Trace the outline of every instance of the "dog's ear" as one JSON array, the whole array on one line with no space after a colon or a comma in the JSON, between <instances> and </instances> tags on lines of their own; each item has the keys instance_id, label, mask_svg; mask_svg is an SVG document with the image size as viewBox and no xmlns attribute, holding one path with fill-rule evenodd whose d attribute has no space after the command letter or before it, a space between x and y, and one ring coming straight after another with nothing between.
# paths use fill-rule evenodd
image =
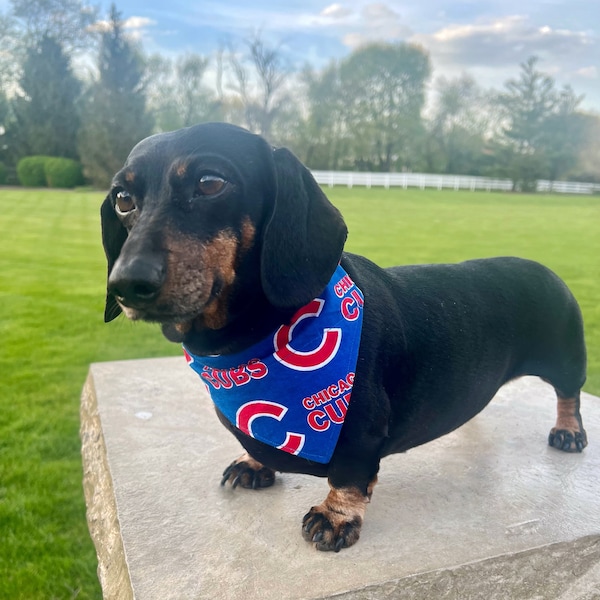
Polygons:
<instances>
[{"instance_id":1,"label":"dog's ear","mask_svg":"<svg viewBox=\"0 0 600 600\"><path fill-rule=\"evenodd\" d=\"M273 156L276 186L276 195L273 212L264 233L261 260L261 273L263 288L268 299L274 305L281 308L295 308L305 305L321 293L328 283L340 260L347 233L347 228L340 213L329 201L306 167L287 149L273 150Z\"/></svg>"},{"instance_id":2,"label":"dog's ear","mask_svg":"<svg viewBox=\"0 0 600 600\"><path fill-rule=\"evenodd\" d=\"M119 256L121 249L127 238L127 231L118 218L115 212L109 195L107 196L101 207L101 217L102 241L108 264L108 270L107 277L109 276L115 263ZM105 322L113 321L121 312L121 309L113 295L107 292L104 318Z\"/></svg>"}]
</instances>

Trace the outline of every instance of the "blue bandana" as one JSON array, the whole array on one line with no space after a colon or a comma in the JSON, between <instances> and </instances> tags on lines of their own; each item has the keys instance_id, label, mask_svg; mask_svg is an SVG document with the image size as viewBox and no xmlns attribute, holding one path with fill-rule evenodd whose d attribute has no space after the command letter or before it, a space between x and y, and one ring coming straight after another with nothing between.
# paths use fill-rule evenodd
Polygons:
<instances>
[{"instance_id":1,"label":"blue bandana","mask_svg":"<svg viewBox=\"0 0 600 600\"><path fill-rule=\"evenodd\" d=\"M353 385L362 326L364 297L344 269L339 265L327 287L321 295L297 311L289 323L282 326L266 339L235 355L196 356L183 347L187 362L202 378L215 404L232 424L247 435L286 452L320 463L328 463L335 448L349 404Z\"/></svg>"}]
</instances>

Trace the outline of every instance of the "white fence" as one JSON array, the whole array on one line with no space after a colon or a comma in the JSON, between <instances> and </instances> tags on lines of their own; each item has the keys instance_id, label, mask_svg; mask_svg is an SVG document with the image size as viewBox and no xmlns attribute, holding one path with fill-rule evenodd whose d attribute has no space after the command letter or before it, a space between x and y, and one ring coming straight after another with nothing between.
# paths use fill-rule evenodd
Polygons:
<instances>
[{"instance_id":1,"label":"white fence","mask_svg":"<svg viewBox=\"0 0 600 600\"><path fill-rule=\"evenodd\" d=\"M365 187L399 187L403 188L414 187L422 189L428 188L461 190L512 191L512 182L508 179L496 179L472 176L426 174L418 173L387 173L327 171L311 171L318 184L330 186L343 185L350 188L354 186ZM537 183L537 191L576 194L587 194L600 193L600 184L558 181L553 182L540 179Z\"/></svg>"}]
</instances>

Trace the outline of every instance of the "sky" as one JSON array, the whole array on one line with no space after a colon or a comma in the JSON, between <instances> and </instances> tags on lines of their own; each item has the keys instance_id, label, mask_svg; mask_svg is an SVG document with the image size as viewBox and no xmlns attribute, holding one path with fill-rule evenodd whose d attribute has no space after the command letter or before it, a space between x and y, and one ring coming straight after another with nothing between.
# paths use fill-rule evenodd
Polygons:
<instances>
[{"instance_id":1,"label":"sky","mask_svg":"<svg viewBox=\"0 0 600 600\"><path fill-rule=\"evenodd\" d=\"M433 67L433 79L440 76L453 77L469 72L483 87L501 89L506 79L518 76L519 64L535 53L539 58L539 69L553 76L559 86L570 84L577 94L586 94L582 107L600 112L600 3L596 0L468 0L449 2L438 0L413 0L409 2L357 0L290 0L283 2L264 0L168 0L115 0L130 33L137 37L147 52L171 55L188 52L210 54L222 44L229 43L242 47L243 41L257 32L269 43L283 46L294 67L299 68L308 62L317 67L325 66L331 59L341 59L362 44L378 41L419 43L429 51ZM101 0L101 8L106 14L111 0Z\"/></svg>"}]
</instances>

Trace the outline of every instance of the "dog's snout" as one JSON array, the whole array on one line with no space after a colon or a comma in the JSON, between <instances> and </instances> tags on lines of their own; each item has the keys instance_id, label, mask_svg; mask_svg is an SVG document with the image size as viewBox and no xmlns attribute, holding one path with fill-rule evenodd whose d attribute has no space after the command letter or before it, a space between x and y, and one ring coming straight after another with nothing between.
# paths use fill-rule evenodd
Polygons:
<instances>
[{"instance_id":1,"label":"dog's snout","mask_svg":"<svg viewBox=\"0 0 600 600\"><path fill-rule=\"evenodd\" d=\"M114 295L122 304L134 308L144 307L153 302L159 296L165 277L165 269L160 263L139 257L126 264L122 265L116 265L108 280L108 291Z\"/></svg>"}]
</instances>

